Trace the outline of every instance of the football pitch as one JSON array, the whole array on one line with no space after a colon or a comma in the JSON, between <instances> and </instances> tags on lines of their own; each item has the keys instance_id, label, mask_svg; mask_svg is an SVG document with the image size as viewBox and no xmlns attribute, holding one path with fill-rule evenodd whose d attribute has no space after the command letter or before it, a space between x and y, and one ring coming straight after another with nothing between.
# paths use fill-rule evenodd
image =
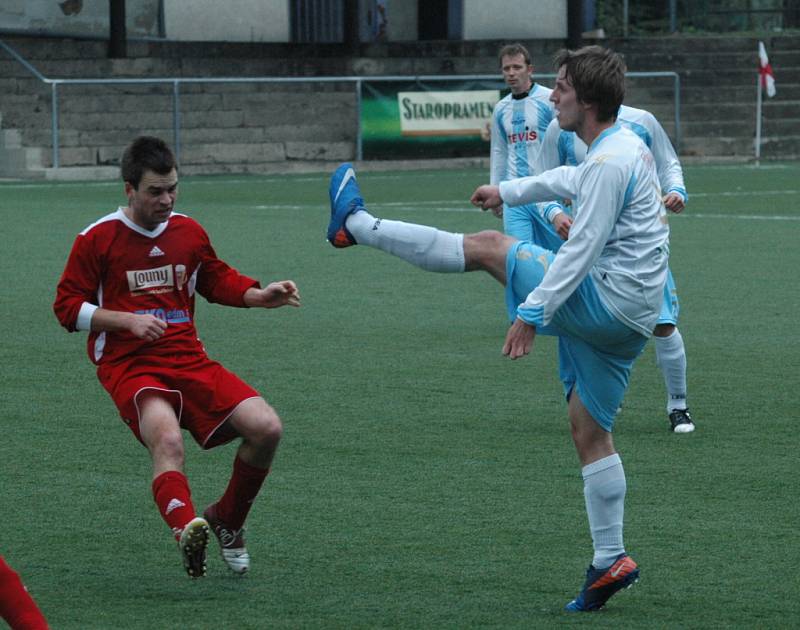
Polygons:
<instances>
[{"instance_id":1,"label":"football pitch","mask_svg":"<svg viewBox=\"0 0 800 630\"><path fill-rule=\"evenodd\" d=\"M125 202L121 182L0 183L3 276L2 407L2 541L0 552L22 577L54 629L472 628L544 628L565 625L638 628L786 628L798 625L798 394L800 383L800 244L800 163L761 166L702 165L685 167L690 200L684 214L671 217L671 263L681 302L680 323L688 357L689 403L698 427L691 435L669 433L663 383L650 343L637 363L614 436L627 473L625 546L643 569L640 584L614 597L600 614L573 616L561 611L581 586L592 553L580 475L557 377L555 341L539 336L531 356L512 362L500 354L507 322L501 286L484 274L432 275L368 247L335 250L325 242L328 175L183 177L177 209L201 220L221 258L263 282L291 278L300 286L303 308L253 312L197 302L198 329L209 354L259 389L281 414L286 431L272 472L247 521L252 570L244 579L228 574L212 540L206 579L187 579L176 547L151 498L149 457L119 418L87 358L85 333L66 334L51 309L56 284L76 233ZM468 196L486 177L485 169L360 173L359 182L372 214L466 232L499 227L497 219L468 205ZM202 452L186 433L188 474L198 510L218 498L228 480L235 446Z\"/></svg>"}]
</instances>

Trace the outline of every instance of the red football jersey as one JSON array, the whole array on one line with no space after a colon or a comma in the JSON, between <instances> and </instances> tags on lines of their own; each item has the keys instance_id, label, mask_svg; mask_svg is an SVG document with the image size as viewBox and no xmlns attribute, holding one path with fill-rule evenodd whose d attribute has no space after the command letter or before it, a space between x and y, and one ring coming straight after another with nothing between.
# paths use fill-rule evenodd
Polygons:
<instances>
[{"instance_id":1,"label":"red football jersey","mask_svg":"<svg viewBox=\"0 0 800 630\"><path fill-rule=\"evenodd\" d=\"M54 310L61 324L70 331L88 328L91 312L83 305L93 305L114 311L152 314L166 322L168 326L163 336L155 341L142 340L127 332L90 332L88 342L89 357L96 364L112 361L134 354L165 355L189 352L204 352L194 325L195 292L209 301L244 308L243 296L247 289L259 285L257 281L241 274L218 258L204 229L194 220L182 214L174 213L154 230L149 231L133 223L120 208L86 228L77 236L58 286Z\"/></svg>"}]
</instances>

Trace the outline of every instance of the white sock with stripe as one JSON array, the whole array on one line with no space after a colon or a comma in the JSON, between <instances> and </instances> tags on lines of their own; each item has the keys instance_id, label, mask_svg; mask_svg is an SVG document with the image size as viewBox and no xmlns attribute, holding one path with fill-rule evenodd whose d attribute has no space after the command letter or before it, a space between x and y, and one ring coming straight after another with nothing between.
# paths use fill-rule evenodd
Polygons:
<instances>
[{"instance_id":1,"label":"white sock with stripe","mask_svg":"<svg viewBox=\"0 0 800 630\"><path fill-rule=\"evenodd\" d=\"M418 267L429 271L440 272L464 272L465 268L463 234L445 232L432 227L390 220L377 219L365 211L360 211L347 216L346 226L359 245L367 245L397 256Z\"/></svg>"},{"instance_id":2,"label":"white sock with stripe","mask_svg":"<svg viewBox=\"0 0 800 630\"><path fill-rule=\"evenodd\" d=\"M656 361L663 375L667 391L667 413L675 409L687 409L687 393L686 370L687 364L684 343L679 331L676 327L669 337L654 336L655 344Z\"/></svg>"}]
</instances>

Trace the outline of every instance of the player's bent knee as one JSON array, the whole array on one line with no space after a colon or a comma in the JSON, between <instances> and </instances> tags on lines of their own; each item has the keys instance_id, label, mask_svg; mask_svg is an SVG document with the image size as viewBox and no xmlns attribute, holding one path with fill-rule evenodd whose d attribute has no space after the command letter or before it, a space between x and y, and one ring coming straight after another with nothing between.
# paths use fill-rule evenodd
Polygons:
<instances>
[{"instance_id":1,"label":"player's bent knee","mask_svg":"<svg viewBox=\"0 0 800 630\"><path fill-rule=\"evenodd\" d=\"M282 422L273 408L262 398L253 398L243 402L230 418L230 427L241 437L246 441L260 448L275 448L282 437Z\"/></svg>"},{"instance_id":2,"label":"player's bent knee","mask_svg":"<svg viewBox=\"0 0 800 630\"><path fill-rule=\"evenodd\" d=\"M475 242L484 248L491 249L502 246L509 238L508 236L497 230L485 230L471 235Z\"/></svg>"},{"instance_id":3,"label":"player's bent knee","mask_svg":"<svg viewBox=\"0 0 800 630\"><path fill-rule=\"evenodd\" d=\"M257 444L265 446L277 446L282 436L283 428L282 423L278 415L270 406L265 404L258 414L249 425L249 429L245 437L250 441Z\"/></svg>"},{"instance_id":4,"label":"player's bent knee","mask_svg":"<svg viewBox=\"0 0 800 630\"><path fill-rule=\"evenodd\" d=\"M259 424L260 442L269 443L277 444L282 437L283 427L282 423L275 411L270 408L268 412L264 417Z\"/></svg>"},{"instance_id":5,"label":"player's bent knee","mask_svg":"<svg viewBox=\"0 0 800 630\"><path fill-rule=\"evenodd\" d=\"M171 461L182 461L184 457L184 444L180 431L163 430L154 433L145 440L145 444L154 455L160 458L165 458Z\"/></svg>"},{"instance_id":6,"label":"player's bent knee","mask_svg":"<svg viewBox=\"0 0 800 630\"><path fill-rule=\"evenodd\" d=\"M150 398L140 402L141 414L139 421L139 429L142 441L156 458L167 458L174 461L183 459L184 448L181 430L173 410L165 400L157 398Z\"/></svg>"},{"instance_id":7,"label":"player's bent knee","mask_svg":"<svg viewBox=\"0 0 800 630\"><path fill-rule=\"evenodd\" d=\"M484 269L491 269L499 265L504 266L506 252L515 239L495 230L487 230L464 236L465 265L467 270Z\"/></svg>"},{"instance_id":8,"label":"player's bent knee","mask_svg":"<svg viewBox=\"0 0 800 630\"><path fill-rule=\"evenodd\" d=\"M653 331L654 336L661 337L667 337L671 336L676 329L676 326L673 324L665 323L665 324L657 324Z\"/></svg>"}]
</instances>

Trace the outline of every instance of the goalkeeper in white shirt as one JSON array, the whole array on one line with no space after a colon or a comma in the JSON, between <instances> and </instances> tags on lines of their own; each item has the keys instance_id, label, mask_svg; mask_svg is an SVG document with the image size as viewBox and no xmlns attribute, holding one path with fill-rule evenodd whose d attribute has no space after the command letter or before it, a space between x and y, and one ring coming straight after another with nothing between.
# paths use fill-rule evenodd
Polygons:
<instances>
[{"instance_id":1,"label":"goalkeeper in white shirt","mask_svg":"<svg viewBox=\"0 0 800 630\"><path fill-rule=\"evenodd\" d=\"M690 433L696 428L687 404L687 362L684 342L677 325L680 307L675 282L670 271L665 286L661 311L654 332L656 361L662 373L667 391L667 411L670 429L676 433ZM681 165L666 133L655 117L648 111L623 105L617 113L617 123L634 131L650 149L653 154L666 209L680 214L688 200ZM548 127L535 160L535 172L541 172L564 165L576 166L584 161L588 146L572 131L562 130L555 119ZM572 221L568 208L559 203L549 202L537 216L531 216L531 222L541 226L533 231L534 235L547 231L541 225L551 225L562 239L567 239ZM556 251L560 245L549 240L541 242L534 238L535 243Z\"/></svg>"},{"instance_id":2,"label":"goalkeeper in white shirt","mask_svg":"<svg viewBox=\"0 0 800 630\"><path fill-rule=\"evenodd\" d=\"M470 201L486 210L569 197L575 209L569 240L556 253L493 230L465 235L441 231L431 227L375 218L367 211L350 164L338 167L330 182L331 216L326 237L336 248L362 244L385 251L428 271L446 272L485 271L506 286L506 299L512 321L501 351L514 360L530 353L536 333L559 336L559 371L566 397L573 441L581 463L587 512L594 552L582 590L565 606L568 611L593 611L602 608L610 597L638 580L640 570L623 546L623 522L626 477L611 434L615 415L626 390L632 367L656 325L668 270L668 224L652 153L636 134L614 122L624 96L625 67L620 55L594 45L575 51L564 51L557 56L558 77L551 97L560 126L575 131L590 148L586 160L577 168L563 167L535 176L477 188Z\"/></svg>"}]
</instances>

